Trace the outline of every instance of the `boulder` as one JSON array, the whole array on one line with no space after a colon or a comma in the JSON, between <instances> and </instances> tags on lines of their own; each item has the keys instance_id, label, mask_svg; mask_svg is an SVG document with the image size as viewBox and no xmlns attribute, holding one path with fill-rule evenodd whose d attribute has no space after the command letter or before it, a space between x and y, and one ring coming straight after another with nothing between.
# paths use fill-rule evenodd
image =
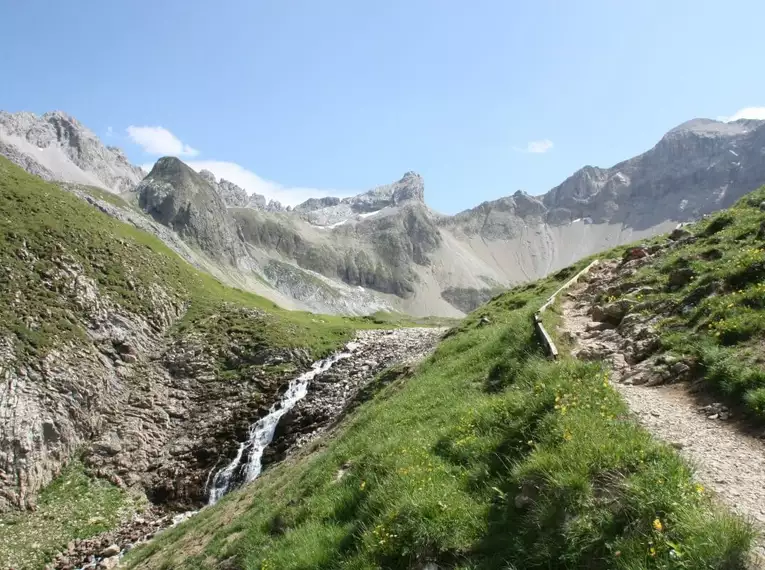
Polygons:
<instances>
[{"instance_id":1,"label":"boulder","mask_svg":"<svg viewBox=\"0 0 765 570\"><path fill-rule=\"evenodd\" d=\"M623 319L637 303L633 300L629 299L621 299L604 305L595 305L592 310L591 315L593 321L600 322L608 322L618 326Z\"/></svg>"},{"instance_id":2,"label":"boulder","mask_svg":"<svg viewBox=\"0 0 765 570\"><path fill-rule=\"evenodd\" d=\"M693 269L687 267L673 270L668 277L668 284L670 289L680 289L692 281L696 275Z\"/></svg>"},{"instance_id":3,"label":"boulder","mask_svg":"<svg viewBox=\"0 0 765 570\"><path fill-rule=\"evenodd\" d=\"M678 362L673 364L670 369L673 374L680 379L686 378L689 374L691 370L690 366L684 362Z\"/></svg>"},{"instance_id":4,"label":"boulder","mask_svg":"<svg viewBox=\"0 0 765 570\"><path fill-rule=\"evenodd\" d=\"M101 550L100 557L107 558L118 555L120 552L120 548L117 544L113 544L105 548L102 552Z\"/></svg>"},{"instance_id":5,"label":"boulder","mask_svg":"<svg viewBox=\"0 0 765 570\"><path fill-rule=\"evenodd\" d=\"M684 238L689 237L692 235L690 232L680 227L678 227L669 234L669 239L673 241L677 241Z\"/></svg>"},{"instance_id":6,"label":"boulder","mask_svg":"<svg viewBox=\"0 0 765 570\"><path fill-rule=\"evenodd\" d=\"M657 336L651 334L644 338L640 339L632 344L631 359L633 363L641 362L655 352L659 347L659 340Z\"/></svg>"},{"instance_id":7,"label":"boulder","mask_svg":"<svg viewBox=\"0 0 765 570\"><path fill-rule=\"evenodd\" d=\"M644 258L649 256L649 253L647 249L643 247L635 247L627 249L623 256L622 261L624 263L635 260Z\"/></svg>"},{"instance_id":8,"label":"boulder","mask_svg":"<svg viewBox=\"0 0 765 570\"><path fill-rule=\"evenodd\" d=\"M585 330L588 332L597 332L613 328L615 327L612 323L605 321L594 321L587 324Z\"/></svg>"},{"instance_id":9,"label":"boulder","mask_svg":"<svg viewBox=\"0 0 765 570\"><path fill-rule=\"evenodd\" d=\"M115 555L107 558L105 558L98 563L97 568L100 570L108 570L113 569L117 567L119 563L119 557Z\"/></svg>"}]
</instances>

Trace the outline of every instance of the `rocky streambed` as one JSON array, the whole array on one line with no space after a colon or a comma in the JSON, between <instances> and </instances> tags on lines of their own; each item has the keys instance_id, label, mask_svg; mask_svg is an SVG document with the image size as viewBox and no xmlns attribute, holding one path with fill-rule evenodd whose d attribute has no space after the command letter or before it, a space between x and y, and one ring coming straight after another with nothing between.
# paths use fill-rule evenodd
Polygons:
<instances>
[{"instance_id":1,"label":"rocky streambed","mask_svg":"<svg viewBox=\"0 0 765 570\"><path fill-rule=\"evenodd\" d=\"M239 441L235 447L229 442L228 449L237 451L223 463L216 466L208 475L208 481L213 482L226 469L232 466L225 488L218 489L216 498L249 481L245 474L259 474L261 469L282 460L291 452L313 440L339 420L351 408L373 395L377 388L407 372L411 366L432 352L445 331L441 328L403 328L405 329L359 331L352 342L328 360L315 363L311 370L285 383L270 408L260 408L251 420L250 438L257 433L262 448L256 453L246 452L247 440ZM155 506L148 511L127 521L118 528L93 538L71 542L66 551L60 553L49 567L56 570L72 570L82 568L113 568L123 554L138 544L150 540L160 531L197 512L173 513ZM269 430L260 429L269 415L277 418ZM305 386L300 386L300 380L306 378ZM213 491L212 485L207 491L208 495Z\"/></svg>"},{"instance_id":2,"label":"rocky streambed","mask_svg":"<svg viewBox=\"0 0 765 570\"><path fill-rule=\"evenodd\" d=\"M432 351L445 330L441 329L412 328L384 331L360 331L353 343L356 347L352 357L339 361L331 368L314 378L308 394L282 417L277 427L272 441L263 454L262 462L264 466L282 460L290 451L303 446L317 437L343 415L346 409L371 396L364 389L383 371L395 365L403 367L416 363Z\"/></svg>"}]
</instances>

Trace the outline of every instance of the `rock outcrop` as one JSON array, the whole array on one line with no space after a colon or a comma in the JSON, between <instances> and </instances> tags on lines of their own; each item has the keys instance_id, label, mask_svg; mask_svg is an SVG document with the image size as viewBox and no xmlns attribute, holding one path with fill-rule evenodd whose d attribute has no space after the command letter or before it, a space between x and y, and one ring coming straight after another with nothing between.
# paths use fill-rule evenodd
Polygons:
<instances>
[{"instance_id":1,"label":"rock outcrop","mask_svg":"<svg viewBox=\"0 0 765 570\"><path fill-rule=\"evenodd\" d=\"M198 274L147 235L141 236L53 185L44 184L0 158L0 210L13 231L7 232L0 248L0 474L0 510L34 507L37 494L76 454L93 474L110 479L119 486L137 487L158 503L181 508L201 503L207 475L260 408L274 400L281 384L310 363L309 353L284 344L269 343L258 333L281 325L260 310L207 298L197 283ZM177 328L192 302L198 311L200 297L216 304L204 326L195 327L192 320ZM210 324L222 320L241 324L209 333ZM241 334L241 326L248 326L252 334Z\"/></svg>"},{"instance_id":2,"label":"rock outcrop","mask_svg":"<svg viewBox=\"0 0 765 570\"><path fill-rule=\"evenodd\" d=\"M640 229L650 228L668 219L687 221L716 210L730 206L733 202L765 181L765 121L741 120L729 123L696 118L672 129L649 151L608 169L585 167L545 195L542 200L555 220L569 220L588 217L595 223L618 222Z\"/></svg>"},{"instance_id":3,"label":"rock outcrop","mask_svg":"<svg viewBox=\"0 0 765 570\"><path fill-rule=\"evenodd\" d=\"M265 197L256 193L248 194L246 190L231 182L222 178L218 181L212 172L203 169L199 171L199 175L222 197L226 206L230 208L252 208L274 212L279 212L285 210L281 204L277 201L272 200L268 201Z\"/></svg>"},{"instance_id":4,"label":"rock outcrop","mask_svg":"<svg viewBox=\"0 0 765 570\"><path fill-rule=\"evenodd\" d=\"M342 199L334 197L329 197L318 199L310 199L295 207L295 211L312 224L320 226L330 226L362 214L368 214L382 210L386 208L398 206L410 201L418 202L424 205L424 183L421 176L413 172L408 172L396 183L377 187L359 195Z\"/></svg>"},{"instance_id":5,"label":"rock outcrop","mask_svg":"<svg viewBox=\"0 0 765 570\"><path fill-rule=\"evenodd\" d=\"M189 239L206 252L216 258L225 260L232 265L236 265L237 259L246 256L232 219L228 213L224 199L211 184L206 175L201 175L176 158L165 157L157 161L151 171L136 188L139 206L155 220L169 227L185 238Z\"/></svg>"},{"instance_id":6,"label":"rock outcrop","mask_svg":"<svg viewBox=\"0 0 765 570\"><path fill-rule=\"evenodd\" d=\"M145 175L141 168L131 165L122 151L116 147L103 145L96 135L75 119L58 110L39 116L29 112L10 113L0 111L0 153L29 172L48 180L58 180L93 185L118 193L132 190Z\"/></svg>"},{"instance_id":7,"label":"rock outcrop","mask_svg":"<svg viewBox=\"0 0 765 570\"><path fill-rule=\"evenodd\" d=\"M316 438L341 417L350 408L369 398L384 385L407 375L408 367L416 363L432 351L445 330L434 328L387 330L385 331L359 331L354 341L356 348L352 358L338 361L333 367L313 379L307 395L282 417L277 425L272 443L265 450L262 460L264 466L282 460L290 451L303 446ZM370 383L385 371L376 385Z\"/></svg>"}]
</instances>

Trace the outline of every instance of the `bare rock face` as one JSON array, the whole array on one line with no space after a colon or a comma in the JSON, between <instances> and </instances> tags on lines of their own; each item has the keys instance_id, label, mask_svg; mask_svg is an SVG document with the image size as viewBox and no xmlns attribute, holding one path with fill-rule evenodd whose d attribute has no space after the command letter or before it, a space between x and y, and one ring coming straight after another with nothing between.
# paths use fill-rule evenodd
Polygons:
<instances>
[{"instance_id":1,"label":"bare rock face","mask_svg":"<svg viewBox=\"0 0 765 570\"><path fill-rule=\"evenodd\" d=\"M195 242L205 251L219 259L225 259L234 266L238 257L244 257L245 253L232 218L229 215L223 198L210 183L207 177L209 173L201 175L176 158L165 157L157 161L150 173L137 187L139 206L161 224L168 226L182 236Z\"/></svg>"},{"instance_id":2,"label":"bare rock face","mask_svg":"<svg viewBox=\"0 0 765 570\"><path fill-rule=\"evenodd\" d=\"M765 181L765 121L743 120L727 123L705 119L695 119L672 129L649 151L608 169L584 167L544 196L544 203L550 210L557 209L567 212L569 219L589 217L596 223L606 221L623 221L638 227L648 228L666 219L685 221L727 206Z\"/></svg>"},{"instance_id":3,"label":"bare rock face","mask_svg":"<svg viewBox=\"0 0 765 570\"><path fill-rule=\"evenodd\" d=\"M380 186L359 195L342 199L334 197L328 197L317 199L310 199L295 207L294 211L300 214L307 221L318 226L330 226L362 214L368 214L380 211L387 208L403 205L410 202L414 202L424 205L424 183L422 178L419 174L412 172L407 172L400 180L392 184Z\"/></svg>"},{"instance_id":4,"label":"bare rock face","mask_svg":"<svg viewBox=\"0 0 765 570\"><path fill-rule=\"evenodd\" d=\"M163 430L168 416L159 407L135 416L135 410L142 407L135 399L145 388L150 399L158 378L157 371L147 370L146 361L155 353L162 332L170 327L182 312L184 304L156 285L144 293L154 307L150 318L143 318L122 309L101 293L98 284L84 273L82 266L65 254L50 260L56 269L48 271L53 289L71 294L85 315L90 343L65 343L49 351L41 358L20 357L14 349L15 343L11 337L0 337L0 373L4 379L0 386L0 511L13 507L33 507L36 493L55 476L75 451L93 441L92 453L119 460L110 473L117 477L119 463L137 471L147 460L151 448L164 439ZM158 403L164 391L155 389ZM141 414L151 421L141 422Z\"/></svg>"},{"instance_id":5,"label":"bare rock face","mask_svg":"<svg viewBox=\"0 0 765 570\"><path fill-rule=\"evenodd\" d=\"M260 407L276 399L279 387L287 381L291 373L267 374L259 370L220 381L215 363L222 358L234 369L283 362L292 363L298 372L310 364L306 351L263 347L213 346L200 332L173 337L168 333L186 309L184 301L154 284L142 294L153 306L147 317L131 312L114 303L76 262L66 256L49 260L58 268L49 272L52 289L73 297L82 309L87 341L62 343L40 357L18 355L15 338L0 334L0 512L16 508L34 508L37 494L77 452L91 472L122 486L142 489L154 503L187 510L204 502L206 477L222 455L230 454ZM265 318L260 311L242 308L249 320Z\"/></svg>"},{"instance_id":6,"label":"bare rock face","mask_svg":"<svg viewBox=\"0 0 765 570\"><path fill-rule=\"evenodd\" d=\"M218 181L212 172L203 169L199 171L199 176L205 180L222 198L226 206L230 208L243 208L247 207L266 210L267 208L267 202L264 196L254 193L250 195L242 188L232 182L222 178Z\"/></svg>"},{"instance_id":7,"label":"bare rock face","mask_svg":"<svg viewBox=\"0 0 765 570\"><path fill-rule=\"evenodd\" d=\"M49 180L58 180L93 185L118 193L132 190L145 175L141 168L131 165L122 151L115 147L103 145L96 135L75 119L58 110L41 116L26 112L11 114L0 110L0 153L29 172Z\"/></svg>"}]
</instances>

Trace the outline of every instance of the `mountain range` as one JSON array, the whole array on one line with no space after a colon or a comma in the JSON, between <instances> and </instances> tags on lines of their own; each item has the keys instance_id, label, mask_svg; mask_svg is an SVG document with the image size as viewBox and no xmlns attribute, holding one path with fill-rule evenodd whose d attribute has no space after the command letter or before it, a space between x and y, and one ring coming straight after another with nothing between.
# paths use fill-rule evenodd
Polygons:
<instances>
[{"instance_id":1,"label":"mountain range","mask_svg":"<svg viewBox=\"0 0 765 570\"><path fill-rule=\"evenodd\" d=\"M617 245L644 239L724 207L765 182L765 121L741 120L730 123L698 118L670 130L655 146L644 153L609 168L586 166L546 193L535 197L521 191L448 217L427 207L424 178L410 171L399 180L349 198L313 198L291 209L205 171L197 172L174 156L159 159L149 173L130 163L119 149L105 145L79 121L61 112L36 114L0 112L0 153L24 169L47 180L55 180L113 216L154 233L185 258L226 283L264 295L285 308L360 315L391 309L415 315L461 316L513 284L537 279L588 255Z\"/></svg>"}]
</instances>

